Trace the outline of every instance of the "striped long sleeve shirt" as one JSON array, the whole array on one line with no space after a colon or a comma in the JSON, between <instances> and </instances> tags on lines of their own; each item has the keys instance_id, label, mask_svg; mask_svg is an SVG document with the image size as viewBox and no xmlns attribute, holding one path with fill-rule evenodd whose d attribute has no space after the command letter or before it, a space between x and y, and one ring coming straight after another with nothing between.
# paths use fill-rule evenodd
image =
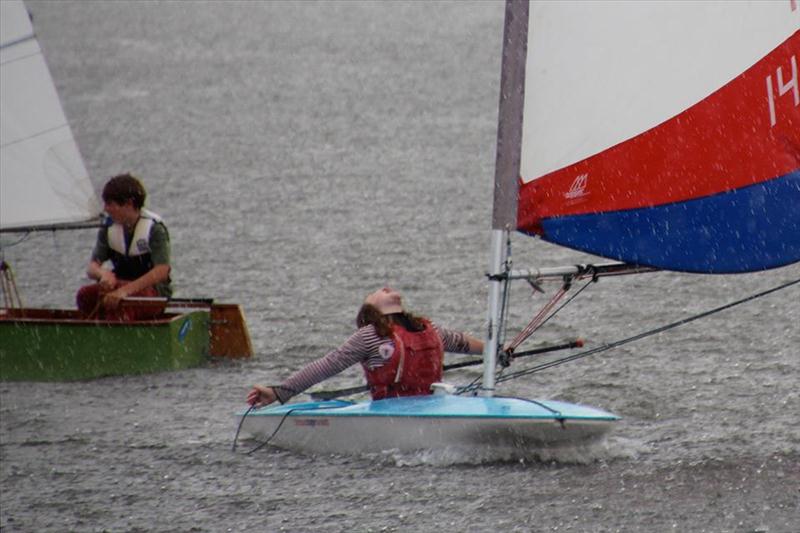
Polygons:
<instances>
[{"instance_id":1,"label":"striped long sleeve shirt","mask_svg":"<svg viewBox=\"0 0 800 533\"><path fill-rule=\"evenodd\" d=\"M312 362L293 374L282 383L274 388L279 400L283 403L312 386L358 363L362 363L372 370L384 365L391 357L394 351L394 343L391 337L380 337L372 324L359 329L340 346L323 357ZM446 329L433 324L442 341L445 352L460 353L469 353L469 342L463 333Z\"/></svg>"}]
</instances>

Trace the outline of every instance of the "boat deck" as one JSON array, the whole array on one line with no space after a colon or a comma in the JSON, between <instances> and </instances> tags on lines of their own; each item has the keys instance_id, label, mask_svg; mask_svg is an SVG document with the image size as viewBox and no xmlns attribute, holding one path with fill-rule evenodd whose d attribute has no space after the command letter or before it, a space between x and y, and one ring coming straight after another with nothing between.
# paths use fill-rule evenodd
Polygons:
<instances>
[{"instance_id":1,"label":"boat deck","mask_svg":"<svg viewBox=\"0 0 800 533\"><path fill-rule=\"evenodd\" d=\"M619 420L617 416L596 408L551 400L534 400L504 397L466 397L451 395L431 395L363 402L352 402L339 400L318 402L292 403L252 412L249 416L289 416L306 415L340 417L418 417L457 418L494 418L507 419L524 418L557 419L561 418L610 421Z\"/></svg>"}]
</instances>

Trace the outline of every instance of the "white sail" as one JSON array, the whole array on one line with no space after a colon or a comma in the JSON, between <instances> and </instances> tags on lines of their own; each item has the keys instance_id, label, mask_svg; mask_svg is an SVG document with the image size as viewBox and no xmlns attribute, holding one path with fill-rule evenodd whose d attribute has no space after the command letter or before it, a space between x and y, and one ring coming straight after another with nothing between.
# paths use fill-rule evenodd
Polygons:
<instances>
[{"instance_id":1,"label":"white sail","mask_svg":"<svg viewBox=\"0 0 800 533\"><path fill-rule=\"evenodd\" d=\"M708 1L686 2L666 1L530 2L521 177L526 182L596 154L649 129L678 114L706 97L756 63L800 28L800 10L788 0L727 2Z\"/></svg>"},{"instance_id":2,"label":"white sail","mask_svg":"<svg viewBox=\"0 0 800 533\"><path fill-rule=\"evenodd\" d=\"M795 1L772 0L766 1L530 2L524 86L516 229L559 245L619 261L668 270L704 273L752 272L782 266L800 260L800 228L797 147L800 142L800 102L797 65L800 54L800 8Z\"/></svg>"},{"instance_id":3,"label":"white sail","mask_svg":"<svg viewBox=\"0 0 800 533\"><path fill-rule=\"evenodd\" d=\"M0 6L0 231L24 230L65 226L97 219L101 209L76 143L62 108L51 76L34 33L29 15L21 0L2 0Z\"/></svg>"},{"instance_id":4,"label":"white sail","mask_svg":"<svg viewBox=\"0 0 800 533\"><path fill-rule=\"evenodd\" d=\"M609 265L611 274L618 268L640 273L639 267L702 273L755 272L800 261L800 216L796 207L800 197L798 158L800 106L797 69L800 40L800 8L795 0L719 2L633 1L562 2L507 0L493 211L488 312L489 336L485 347L484 392L493 394L496 351L502 340L502 311L507 300L505 281L517 278L508 263L511 230L538 236L552 243L636 266Z\"/></svg>"}]
</instances>

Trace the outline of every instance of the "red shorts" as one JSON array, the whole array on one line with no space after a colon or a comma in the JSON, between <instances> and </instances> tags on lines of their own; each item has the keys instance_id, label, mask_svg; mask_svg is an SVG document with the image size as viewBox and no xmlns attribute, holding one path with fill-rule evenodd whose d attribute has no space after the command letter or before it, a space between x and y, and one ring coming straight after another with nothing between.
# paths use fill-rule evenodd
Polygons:
<instances>
[{"instance_id":1,"label":"red shorts","mask_svg":"<svg viewBox=\"0 0 800 533\"><path fill-rule=\"evenodd\" d=\"M109 320L124 321L145 320L154 318L160 314L163 310L159 308L153 308L119 307L114 310L105 310L101 304L101 296L108 292L101 290L99 283L81 287L77 293L76 300L78 310L87 318L93 318ZM158 296L156 289L152 286L129 296L144 297L154 297ZM128 283L128 281L121 280L116 283L115 289Z\"/></svg>"}]
</instances>

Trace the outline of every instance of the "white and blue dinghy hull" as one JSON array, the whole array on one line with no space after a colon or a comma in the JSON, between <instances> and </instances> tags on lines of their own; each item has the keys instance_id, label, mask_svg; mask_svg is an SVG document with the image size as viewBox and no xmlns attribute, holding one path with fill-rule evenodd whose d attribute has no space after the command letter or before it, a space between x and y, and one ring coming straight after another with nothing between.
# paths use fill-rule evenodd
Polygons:
<instances>
[{"instance_id":1,"label":"white and blue dinghy hull","mask_svg":"<svg viewBox=\"0 0 800 533\"><path fill-rule=\"evenodd\" d=\"M431 395L388 399L366 402L330 401L299 403L267 407L247 413L241 425L241 434L277 447L311 454L365 454L395 451L406 453L435 450L466 449L478 452L509 450L527 451L589 444L600 439L620 417L595 408L556 401L540 401L499 397L466 397L451 395Z\"/></svg>"}]
</instances>

